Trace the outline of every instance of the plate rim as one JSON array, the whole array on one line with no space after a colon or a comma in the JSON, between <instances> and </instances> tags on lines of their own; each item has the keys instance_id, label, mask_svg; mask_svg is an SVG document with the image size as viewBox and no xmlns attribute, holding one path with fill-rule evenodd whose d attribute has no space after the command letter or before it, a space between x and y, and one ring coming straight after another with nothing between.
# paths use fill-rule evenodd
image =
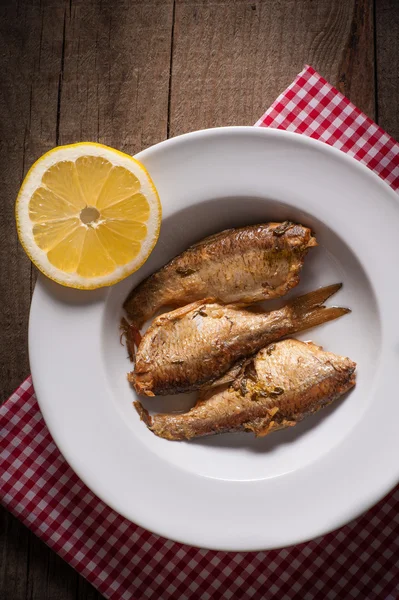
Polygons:
<instances>
[{"instance_id":1,"label":"plate rim","mask_svg":"<svg viewBox=\"0 0 399 600\"><path fill-rule=\"evenodd\" d=\"M315 147L322 152L333 155L346 162L380 186L397 203L399 198L392 188L383 180L366 166L344 152L321 141L310 138L300 134L276 129L248 126L234 126L207 129L186 133L158 143L146 149L135 155L138 160L146 159L161 148L172 147L188 138L203 137L217 133L223 135L228 135L232 132L237 133L249 133L256 136L261 135L293 138L298 142ZM133 521L131 516L125 513L116 505L103 495L101 491L88 484L86 475L74 459L69 450L59 438L57 433L50 424L51 418L44 403L39 398L44 395L43 386L36 368L36 362L33 356L34 352L33 329L34 313L44 278L40 276L33 295L29 321L29 355L32 367L32 376L37 394L39 406L52 437L70 466L90 489L104 502L114 510L132 522L152 531L158 535L170 537L170 532L155 530L147 523L137 519ZM394 481L388 482L384 490L379 489L370 495L368 499L349 516L343 515L341 521L335 523L333 527L329 524L316 533L312 533L308 538L292 536L292 541L287 545L294 545L333 531L364 512L385 496L397 483L399 476L399 469ZM172 539L184 544L215 550L244 552L245 551L258 551L274 548L287 547L286 541L280 545L267 546L263 545L255 545L240 546L236 548L229 546L196 544L190 536L185 537L174 534Z\"/></svg>"},{"instance_id":2,"label":"plate rim","mask_svg":"<svg viewBox=\"0 0 399 600\"><path fill-rule=\"evenodd\" d=\"M386 181L363 163L350 154L323 141L300 133L281 129L263 126L255 126L240 125L236 126L222 126L191 131L163 140L144 149L132 156L138 160L145 159L160 148L171 147L181 142L181 140L210 135L212 135L216 132L222 135L227 135L231 133L250 133L256 135L276 135L302 141L305 145L308 144L328 153L331 153L337 157L348 161L348 164L355 165L364 174L371 177L374 182L378 181L389 192L393 199L399 202L399 196Z\"/></svg>"}]
</instances>

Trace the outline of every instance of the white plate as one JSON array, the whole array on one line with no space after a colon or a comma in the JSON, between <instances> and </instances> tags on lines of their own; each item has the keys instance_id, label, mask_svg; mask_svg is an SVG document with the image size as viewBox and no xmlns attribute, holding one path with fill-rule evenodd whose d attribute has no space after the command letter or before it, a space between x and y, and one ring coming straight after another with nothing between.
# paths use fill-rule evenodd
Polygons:
<instances>
[{"instance_id":1,"label":"white plate","mask_svg":"<svg viewBox=\"0 0 399 600\"><path fill-rule=\"evenodd\" d=\"M72 291L40 278L33 297L29 335L29 352L34 383L43 416L60 450L75 471L96 494L119 513L153 532L191 545L237 551L274 548L302 542L343 525L383 497L399 480L398 392L399 338L397 263L399 256L399 202L394 192L361 164L328 146L302 136L269 129L238 127L195 132L159 144L137 155L150 172L159 191L165 213L158 246L142 270L110 289L88 292ZM342 400L291 429L257 440L249 434L228 434L187 442L170 442L156 437L142 424L131 404L135 397L124 376L131 366L119 341L119 323L122 302L132 286L196 240L228 227L272 220L294 219L313 228L321 245L306 258L301 285L293 293L340 281L345 284L333 302L353 308L353 314L302 335L358 362L358 386ZM165 411L191 402L187 397L148 400L145 405Z\"/></svg>"}]
</instances>

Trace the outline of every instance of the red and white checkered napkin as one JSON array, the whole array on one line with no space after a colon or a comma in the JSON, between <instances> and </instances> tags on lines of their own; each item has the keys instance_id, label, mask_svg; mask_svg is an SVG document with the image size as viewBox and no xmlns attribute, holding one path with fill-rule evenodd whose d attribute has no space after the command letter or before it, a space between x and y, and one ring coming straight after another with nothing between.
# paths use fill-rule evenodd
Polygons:
<instances>
[{"instance_id":1,"label":"red and white checkered napkin","mask_svg":"<svg viewBox=\"0 0 399 600\"><path fill-rule=\"evenodd\" d=\"M103 503L86 487L65 461L55 445L41 415L29 377L0 409L0 430L3 437L0 492L4 505L37 535L92 583L105 596L113 600L170 599L285 599L327 600L347 598L396 600L399 596L399 487L363 516L339 530L310 542L283 550L252 553L232 553L208 551L185 546L156 536L126 520ZM256 124L294 131L320 139L347 152L370 167L395 189L399 189L399 145L311 68L307 67Z\"/></svg>"}]
</instances>

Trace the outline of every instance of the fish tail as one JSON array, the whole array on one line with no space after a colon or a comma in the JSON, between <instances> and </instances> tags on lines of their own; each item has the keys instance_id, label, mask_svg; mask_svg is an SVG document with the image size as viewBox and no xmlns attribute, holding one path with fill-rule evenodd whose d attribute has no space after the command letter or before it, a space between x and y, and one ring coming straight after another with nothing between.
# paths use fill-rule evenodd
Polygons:
<instances>
[{"instance_id":1,"label":"fish tail","mask_svg":"<svg viewBox=\"0 0 399 600\"><path fill-rule=\"evenodd\" d=\"M303 316L299 319L294 321L294 327L295 331L299 331L311 328L336 319L351 312L350 309L343 307L326 307L322 306L316 308Z\"/></svg>"},{"instance_id":2,"label":"fish tail","mask_svg":"<svg viewBox=\"0 0 399 600\"><path fill-rule=\"evenodd\" d=\"M289 305L292 311L293 326L295 331L299 331L313 327L338 318L351 312L350 309L342 307L325 307L324 302L341 288L343 284L339 283L324 287L294 299Z\"/></svg>"},{"instance_id":3,"label":"fish tail","mask_svg":"<svg viewBox=\"0 0 399 600\"><path fill-rule=\"evenodd\" d=\"M307 249L310 248L318 246L318 243L316 239L312 234L306 246Z\"/></svg>"},{"instance_id":4,"label":"fish tail","mask_svg":"<svg viewBox=\"0 0 399 600\"><path fill-rule=\"evenodd\" d=\"M140 420L144 422L148 428L151 428L153 424L152 419L152 418L149 413L143 406L140 401L134 401L133 404L136 410L140 417Z\"/></svg>"},{"instance_id":5,"label":"fish tail","mask_svg":"<svg viewBox=\"0 0 399 600\"><path fill-rule=\"evenodd\" d=\"M342 283L337 283L321 288L298 297L291 301L289 304L293 311L299 315L306 313L317 307L321 307L328 298L329 298L342 288Z\"/></svg>"}]
</instances>

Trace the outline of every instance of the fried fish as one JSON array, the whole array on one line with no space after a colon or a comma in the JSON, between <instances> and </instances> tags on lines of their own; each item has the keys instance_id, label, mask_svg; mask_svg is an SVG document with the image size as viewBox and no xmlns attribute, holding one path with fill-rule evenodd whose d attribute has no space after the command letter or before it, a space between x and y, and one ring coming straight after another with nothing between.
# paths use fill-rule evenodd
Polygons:
<instances>
[{"instance_id":1,"label":"fried fish","mask_svg":"<svg viewBox=\"0 0 399 600\"><path fill-rule=\"evenodd\" d=\"M293 339L286 339L275 344L271 344L259 351L255 357L246 360L234 382L203 391L197 403L189 412L182 414L158 414L151 417L139 401L134 403L141 418L150 430L160 437L170 440L188 440L196 437L232 431L254 432L256 436L262 437L274 431L295 425L307 416L332 402L355 385L355 363L349 359L325 351L312 343L306 343Z\"/></svg>"},{"instance_id":2,"label":"fried fish","mask_svg":"<svg viewBox=\"0 0 399 600\"><path fill-rule=\"evenodd\" d=\"M155 320L143 337L137 349L134 372L129 373L128 378L138 393L150 396L171 394L195 390L211 384L223 376L238 361L252 355L266 345L283 337L337 318L349 312L349 309L337 307L326 308L323 303L340 288L342 284L335 284L317 290L296 298L280 309L269 312L216 303L197 302L160 316Z\"/></svg>"},{"instance_id":3,"label":"fried fish","mask_svg":"<svg viewBox=\"0 0 399 600\"><path fill-rule=\"evenodd\" d=\"M298 284L300 271L309 248L318 245L310 229L299 224L285 223L271 223L226 230L209 237L194 245L145 280L131 291L124 304L124 308L134 327L138 329L163 306L182 306L201 299L210 298L225 303L239 303L247 304L281 296Z\"/></svg>"}]
</instances>

